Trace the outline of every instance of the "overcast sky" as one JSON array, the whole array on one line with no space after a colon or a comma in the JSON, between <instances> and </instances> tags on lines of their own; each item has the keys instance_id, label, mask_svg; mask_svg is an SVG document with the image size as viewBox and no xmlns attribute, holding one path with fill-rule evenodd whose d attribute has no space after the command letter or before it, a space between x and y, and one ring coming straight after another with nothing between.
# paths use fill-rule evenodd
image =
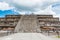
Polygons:
<instances>
[{"instance_id":1,"label":"overcast sky","mask_svg":"<svg viewBox=\"0 0 60 40\"><path fill-rule=\"evenodd\" d=\"M52 15L60 17L60 1L58 0L0 0L0 17L5 15L8 14L32 14L30 13L39 14L52 14ZM2 14L3 14L3 15L2 16Z\"/></svg>"}]
</instances>

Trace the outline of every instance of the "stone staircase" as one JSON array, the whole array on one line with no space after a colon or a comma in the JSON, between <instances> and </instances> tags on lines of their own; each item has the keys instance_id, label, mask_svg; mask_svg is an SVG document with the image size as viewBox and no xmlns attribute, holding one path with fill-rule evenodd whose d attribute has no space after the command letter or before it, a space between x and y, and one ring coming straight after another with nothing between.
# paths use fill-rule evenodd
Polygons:
<instances>
[{"instance_id":1,"label":"stone staircase","mask_svg":"<svg viewBox=\"0 0 60 40\"><path fill-rule=\"evenodd\" d=\"M21 17L21 18L18 23L15 29L15 32L28 33L34 33L39 32L39 30L38 32L39 28L37 24L37 19L36 15L24 15L22 16Z\"/></svg>"}]
</instances>

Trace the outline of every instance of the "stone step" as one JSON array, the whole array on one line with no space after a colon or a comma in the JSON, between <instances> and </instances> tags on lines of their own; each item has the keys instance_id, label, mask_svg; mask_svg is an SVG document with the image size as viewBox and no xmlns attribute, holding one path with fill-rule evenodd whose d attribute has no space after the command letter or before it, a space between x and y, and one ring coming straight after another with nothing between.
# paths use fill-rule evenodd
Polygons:
<instances>
[{"instance_id":1,"label":"stone step","mask_svg":"<svg viewBox=\"0 0 60 40\"><path fill-rule=\"evenodd\" d=\"M22 16L20 20L19 21L19 22L16 27L16 29L15 27L16 32L39 32L37 31L39 28L37 25L37 19L35 15L25 15L23 16Z\"/></svg>"}]
</instances>

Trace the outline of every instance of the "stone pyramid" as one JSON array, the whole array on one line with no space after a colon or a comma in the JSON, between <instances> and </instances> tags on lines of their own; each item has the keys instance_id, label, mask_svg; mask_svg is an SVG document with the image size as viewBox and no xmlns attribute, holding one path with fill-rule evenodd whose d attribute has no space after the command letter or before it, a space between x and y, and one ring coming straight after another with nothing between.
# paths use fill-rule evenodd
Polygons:
<instances>
[{"instance_id":1,"label":"stone pyramid","mask_svg":"<svg viewBox=\"0 0 60 40\"><path fill-rule=\"evenodd\" d=\"M15 29L15 32L28 33L35 33L39 32L40 29L39 28L37 24L38 20L37 22L37 16L35 15L22 15L21 18L18 23Z\"/></svg>"}]
</instances>

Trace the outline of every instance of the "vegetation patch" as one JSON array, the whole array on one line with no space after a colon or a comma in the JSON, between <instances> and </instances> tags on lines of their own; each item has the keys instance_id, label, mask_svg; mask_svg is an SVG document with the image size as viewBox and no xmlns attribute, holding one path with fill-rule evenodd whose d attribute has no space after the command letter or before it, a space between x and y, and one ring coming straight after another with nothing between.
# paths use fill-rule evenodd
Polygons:
<instances>
[{"instance_id":1,"label":"vegetation patch","mask_svg":"<svg viewBox=\"0 0 60 40\"><path fill-rule=\"evenodd\" d=\"M60 36L56 36L56 38L60 38Z\"/></svg>"}]
</instances>

